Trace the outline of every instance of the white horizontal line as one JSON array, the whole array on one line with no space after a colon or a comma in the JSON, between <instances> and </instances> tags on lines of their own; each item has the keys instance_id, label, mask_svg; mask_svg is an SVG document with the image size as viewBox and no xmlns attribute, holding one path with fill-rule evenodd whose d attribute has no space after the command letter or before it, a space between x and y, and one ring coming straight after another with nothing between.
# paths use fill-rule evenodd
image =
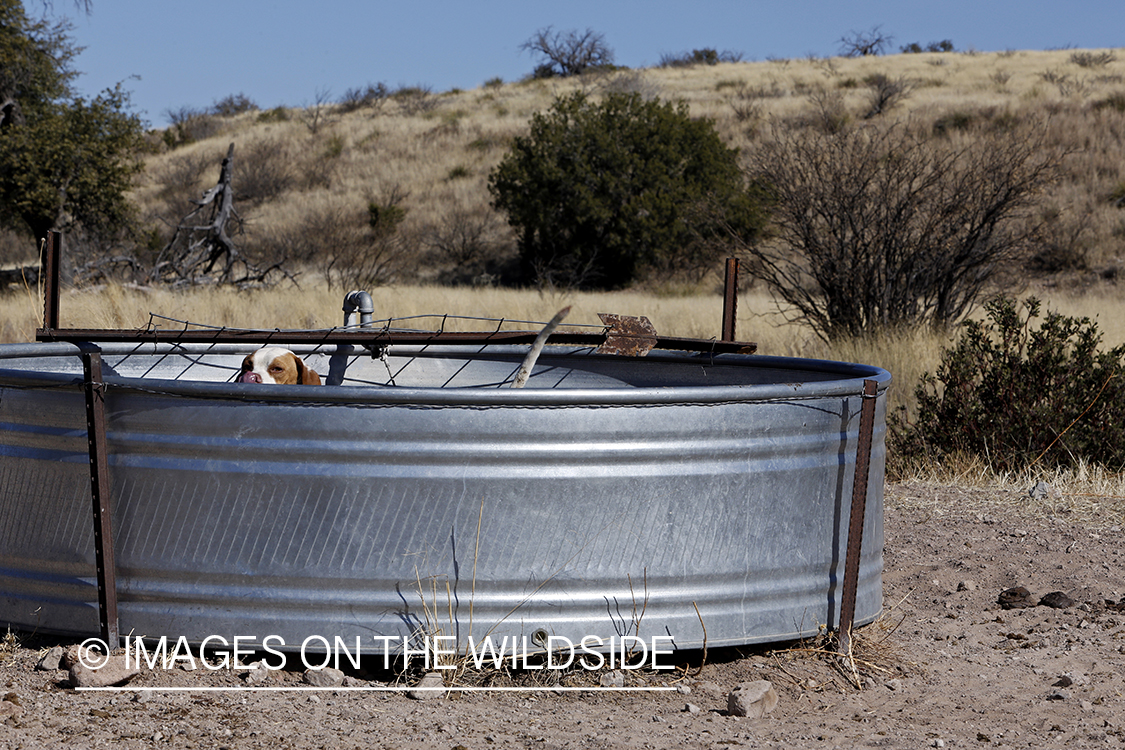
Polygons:
<instances>
[{"instance_id":1,"label":"white horizontal line","mask_svg":"<svg viewBox=\"0 0 1125 750\"><path fill-rule=\"evenodd\" d=\"M290 686L260 687L218 686L182 687L110 686L108 687L76 687L75 691L120 692L138 692L142 691L161 692L308 692L312 691L353 692L560 692L665 692L678 690L674 687L500 687L473 687L463 686L441 687L342 687Z\"/></svg>"}]
</instances>

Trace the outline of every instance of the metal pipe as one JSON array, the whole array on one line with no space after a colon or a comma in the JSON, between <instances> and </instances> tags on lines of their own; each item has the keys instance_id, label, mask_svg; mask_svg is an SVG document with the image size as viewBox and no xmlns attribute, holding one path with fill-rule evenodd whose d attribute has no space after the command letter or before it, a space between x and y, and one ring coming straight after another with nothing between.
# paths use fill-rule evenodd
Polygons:
<instances>
[{"instance_id":1,"label":"metal pipe","mask_svg":"<svg viewBox=\"0 0 1125 750\"><path fill-rule=\"evenodd\" d=\"M721 340L726 341L735 341L735 335L737 308L737 288L740 263L739 258L727 258L725 269L724 304Z\"/></svg>"},{"instance_id":2,"label":"metal pipe","mask_svg":"<svg viewBox=\"0 0 1125 750\"><path fill-rule=\"evenodd\" d=\"M372 297L367 291L357 290L348 293L344 299L343 310L345 314L343 327L347 328L356 326L355 314L358 310L359 316L358 325L363 328L371 328L374 309Z\"/></svg>"}]
</instances>

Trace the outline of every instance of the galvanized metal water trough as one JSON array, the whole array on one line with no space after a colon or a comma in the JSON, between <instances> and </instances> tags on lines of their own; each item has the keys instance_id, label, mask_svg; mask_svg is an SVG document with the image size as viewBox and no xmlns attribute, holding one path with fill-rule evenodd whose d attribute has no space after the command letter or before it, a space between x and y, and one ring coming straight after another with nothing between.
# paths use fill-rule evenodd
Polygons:
<instances>
[{"instance_id":1,"label":"galvanized metal water trough","mask_svg":"<svg viewBox=\"0 0 1125 750\"><path fill-rule=\"evenodd\" d=\"M864 384L874 380L877 396L853 620L868 623L880 613L886 371L869 366L729 353L653 351L643 358L601 354L582 346L547 346L525 390L506 388L527 347L396 344L367 349L346 344L292 346L327 379L324 386L264 386L232 382L247 344L102 343L106 453L119 633L200 641L212 635L278 636L292 649L311 636L361 638L366 651L381 648L373 637L442 632L463 647L469 638L558 635L577 642L588 636L670 636L676 649L796 639L838 625ZM0 625L79 636L100 632L82 351L91 347L62 342L0 346Z\"/></svg>"}]
</instances>

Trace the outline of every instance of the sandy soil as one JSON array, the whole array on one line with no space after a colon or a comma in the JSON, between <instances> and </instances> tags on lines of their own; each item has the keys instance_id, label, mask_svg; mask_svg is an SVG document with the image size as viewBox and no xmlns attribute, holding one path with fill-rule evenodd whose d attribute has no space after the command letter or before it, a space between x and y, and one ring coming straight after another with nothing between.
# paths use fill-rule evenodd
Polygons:
<instances>
[{"instance_id":1,"label":"sandy soil","mask_svg":"<svg viewBox=\"0 0 1125 750\"><path fill-rule=\"evenodd\" d=\"M594 689L582 692L463 693L417 701L404 694L335 689L288 692L78 692L71 688L65 671L37 671L34 666L52 641L23 634L0 652L0 748L68 747L283 748L434 748L911 747L1114 747L1125 743L1125 613L1120 517L1121 499L1052 497L1034 502L1018 490L953 488L918 483L887 485L885 552L885 613L880 621L857 632L855 667L819 651L819 641L713 653L684 672L629 675L627 685L676 687L668 692L622 692ZM729 716L726 696L736 684L761 678L772 682L780 698L777 708L762 719ZM245 685L245 672L142 672L130 687L179 684L188 687ZM1074 601L1070 606L1004 609L996 602L1002 590L1026 586L1033 605L1045 594L1061 590ZM301 687L301 672L274 672L263 685ZM383 685L378 674L349 673L345 686ZM595 685L600 675L585 673L569 679Z\"/></svg>"}]
</instances>

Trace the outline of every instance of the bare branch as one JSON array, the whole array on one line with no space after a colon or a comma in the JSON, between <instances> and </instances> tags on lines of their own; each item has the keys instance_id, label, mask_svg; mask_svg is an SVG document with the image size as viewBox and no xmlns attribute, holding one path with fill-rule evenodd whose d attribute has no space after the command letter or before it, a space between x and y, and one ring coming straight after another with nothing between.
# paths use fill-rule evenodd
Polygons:
<instances>
[{"instance_id":1,"label":"bare branch","mask_svg":"<svg viewBox=\"0 0 1125 750\"><path fill-rule=\"evenodd\" d=\"M928 323L937 327L949 326L968 313L987 288L1027 254L1037 226L1032 213L1042 189L1055 180L1062 155L1047 147L1041 132L1032 127L997 134L961 148L941 139L925 139L901 125L887 128L857 127L837 133L779 131L751 155L752 178L768 186L775 200L773 242L747 248L748 272L765 282L777 298L825 339L864 335L882 328Z\"/></svg>"}]
</instances>

